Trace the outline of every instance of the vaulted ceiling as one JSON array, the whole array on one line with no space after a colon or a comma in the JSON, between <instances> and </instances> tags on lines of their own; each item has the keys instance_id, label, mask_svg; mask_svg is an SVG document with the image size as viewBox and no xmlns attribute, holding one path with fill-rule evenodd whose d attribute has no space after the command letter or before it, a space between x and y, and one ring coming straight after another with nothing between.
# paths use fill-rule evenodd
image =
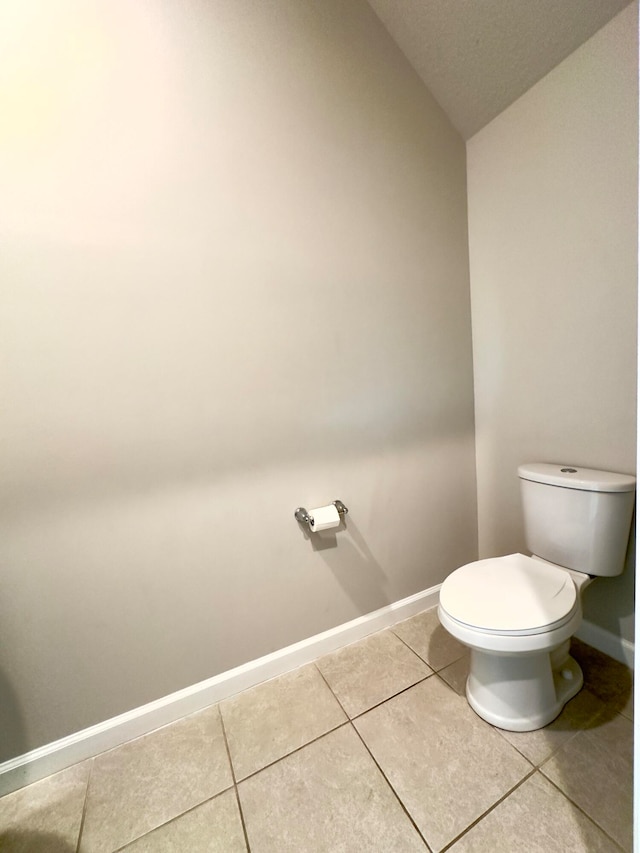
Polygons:
<instances>
[{"instance_id":1,"label":"vaulted ceiling","mask_svg":"<svg viewBox=\"0 0 640 853\"><path fill-rule=\"evenodd\" d=\"M629 4L630 0L368 0L371 6L465 140L469 138L513 102Z\"/></svg>"}]
</instances>

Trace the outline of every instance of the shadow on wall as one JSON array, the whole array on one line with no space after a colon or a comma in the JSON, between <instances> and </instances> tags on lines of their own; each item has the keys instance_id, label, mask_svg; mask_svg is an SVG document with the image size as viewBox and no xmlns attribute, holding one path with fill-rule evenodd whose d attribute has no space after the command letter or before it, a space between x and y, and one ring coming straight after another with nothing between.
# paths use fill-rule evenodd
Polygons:
<instances>
[{"instance_id":1,"label":"shadow on wall","mask_svg":"<svg viewBox=\"0 0 640 853\"><path fill-rule=\"evenodd\" d=\"M633 622L635 606L636 547L635 524L635 512L634 512L626 555L624 569L621 575L609 577L597 577L585 590L583 596L583 618L595 624L616 636L626 638L633 641Z\"/></svg>"},{"instance_id":2,"label":"shadow on wall","mask_svg":"<svg viewBox=\"0 0 640 853\"><path fill-rule=\"evenodd\" d=\"M0 763L8 760L27 751L26 736L21 709L15 690L5 674L0 671ZM6 849L14 849L10 847Z\"/></svg>"},{"instance_id":3,"label":"shadow on wall","mask_svg":"<svg viewBox=\"0 0 640 853\"><path fill-rule=\"evenodd\" d=\"M322 558L327 565L342 588L361 613L369 613L391 603L385 588L388 579L381 567L374 557L353 520L349 519L346 523L342 521L339 528L314 534L304 531L305 538L310 539L313 550L321 553ZM343 535L348 527L348 536Z\"/></svg>"},{"instance_id":4,"label":"shadow on wall","mask_svg":"<svg viewBox=\"0 0 640 853\"><path fill-rule=\"evenodd\" d=\"M10 830L0 833L0 849L17 853L75 853L76 847L71 845L63 838L53 833L43 833L31 831Z\"/></svg>"},{"instance_id":5,"label":"shadow on wall","mask_svg":"<svg viewBox=\"0 0 640 853\"><path fill-rule=\"evenodd\" d=\"M380 434L380 425L373 423L345 435L340 424L327 427L324 432L305 436L305 447L299 451L295 441L285 441L280 430L278 440L265 434L257 441L253 436L233 447L218 443L212 449L195 436L186 440L171 435L159 436L152 446L141 447L132 440L131 448L111 447L105 457L86 449L80 459L70 459L63 471L48 457L36 476L24 471L15 471L15 478L3 486L6 495L4 512L20 515L45 510L53 506L85 506L89 503L119 501L129 495L137 496L163 489L185 488L206 486L263 466L267 459L270 470L298 465L301 460L308 462L307 446L314 446L316 458L349 461L394 450L398 452L440 442L472 441L471 416L461 425L444 409L443 425L417 421L410 428L399 424L394 432ZM113 439L105 437L105 448Z\"/></svg>"}]
</instances>

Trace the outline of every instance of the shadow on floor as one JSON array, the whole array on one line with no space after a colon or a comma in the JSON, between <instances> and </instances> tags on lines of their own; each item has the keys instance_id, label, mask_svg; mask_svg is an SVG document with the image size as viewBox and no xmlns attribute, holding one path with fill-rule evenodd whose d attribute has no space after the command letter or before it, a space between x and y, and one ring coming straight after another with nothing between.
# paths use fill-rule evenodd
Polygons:
<instances>
[{"instance_id":1,"label":"shadow on floor","mask_svg":"<svg viewBox=\"0 0 640 853\"><path fill-rule=\"evenodd\" d=\"M606 703L606 712L597 719L592 721L588 727L594 727L611 718L617 713L629 713L633 694L633 674L627 666L615 660L574 637L571 642L571 654L581 667L584 679L584 688Z\"/></svg>"},{"instance_id":2,"label":"shadow on floor","mask_svg":"<svg viewBox=\"0 0 640 853\"><path fill-rule=\"evenodd\" d=\"M55 833L39 832L24 830L9 830L0 833L0 850L10 853L75 853L76 847Z\"/></svg>"}]
</instances>

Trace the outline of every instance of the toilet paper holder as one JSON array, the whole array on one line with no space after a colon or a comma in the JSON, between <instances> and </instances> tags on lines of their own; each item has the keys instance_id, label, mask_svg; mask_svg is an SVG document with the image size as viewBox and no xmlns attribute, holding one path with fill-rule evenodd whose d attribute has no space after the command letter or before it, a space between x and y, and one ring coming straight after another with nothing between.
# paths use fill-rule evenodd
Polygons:
<instances>
[{"instance_id":1,"label":"toilet paper holder","mask_svg":"<svg viewBox=\"0 0 640 853\"><path fill-rule=\"evenodd\" d=\"M313 516L310 515L306 508L302 507L298 507L294 513L296 520L301 523L305 523L310 526L313 524ZM341 500L334 500L333 503L340 517L340 520L343 520L345 515L348 513L348 509Z\"/></svg>"}]
</instances>

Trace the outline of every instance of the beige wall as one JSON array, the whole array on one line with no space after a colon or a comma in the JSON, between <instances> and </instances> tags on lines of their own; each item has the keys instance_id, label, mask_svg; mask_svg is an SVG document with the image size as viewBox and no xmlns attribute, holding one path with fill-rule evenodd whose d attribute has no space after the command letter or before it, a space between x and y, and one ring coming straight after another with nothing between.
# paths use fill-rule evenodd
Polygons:
<instances>
[{"instance_id":1,"label":"beige wall","mask_svg":"<svg viewBox=\"0 0 640 853\"><path fill-rule=\"evenodd\" d=\"M0 161L2 423L2 506L0 626L0 758L20 753L436 584L455 567L476 557L476 511L464 145L363 0L251 0L48 3L15 4L2 62L5 79ZM350 507L349 529L316 551L293 519L293 509L340 497Z\"/></svg>"},{"instance_id":2,"label":"beige wall","mask_svg":"<svg viewBox=\"0 0 640 853\"><path fill-rule=\"evenodd\" d=\"M635 472L636 446L637 138L638 118L636 5L628 8L477 135L467 144L471 289L472 299L480 555L489 556L524 548L516 467L521 462L539 461L562 462L631 473ZM585 614L589 620L625 638L633 638L633 564L620 579L596 582L587 592Z\"/></svg>"}]
</instances>

